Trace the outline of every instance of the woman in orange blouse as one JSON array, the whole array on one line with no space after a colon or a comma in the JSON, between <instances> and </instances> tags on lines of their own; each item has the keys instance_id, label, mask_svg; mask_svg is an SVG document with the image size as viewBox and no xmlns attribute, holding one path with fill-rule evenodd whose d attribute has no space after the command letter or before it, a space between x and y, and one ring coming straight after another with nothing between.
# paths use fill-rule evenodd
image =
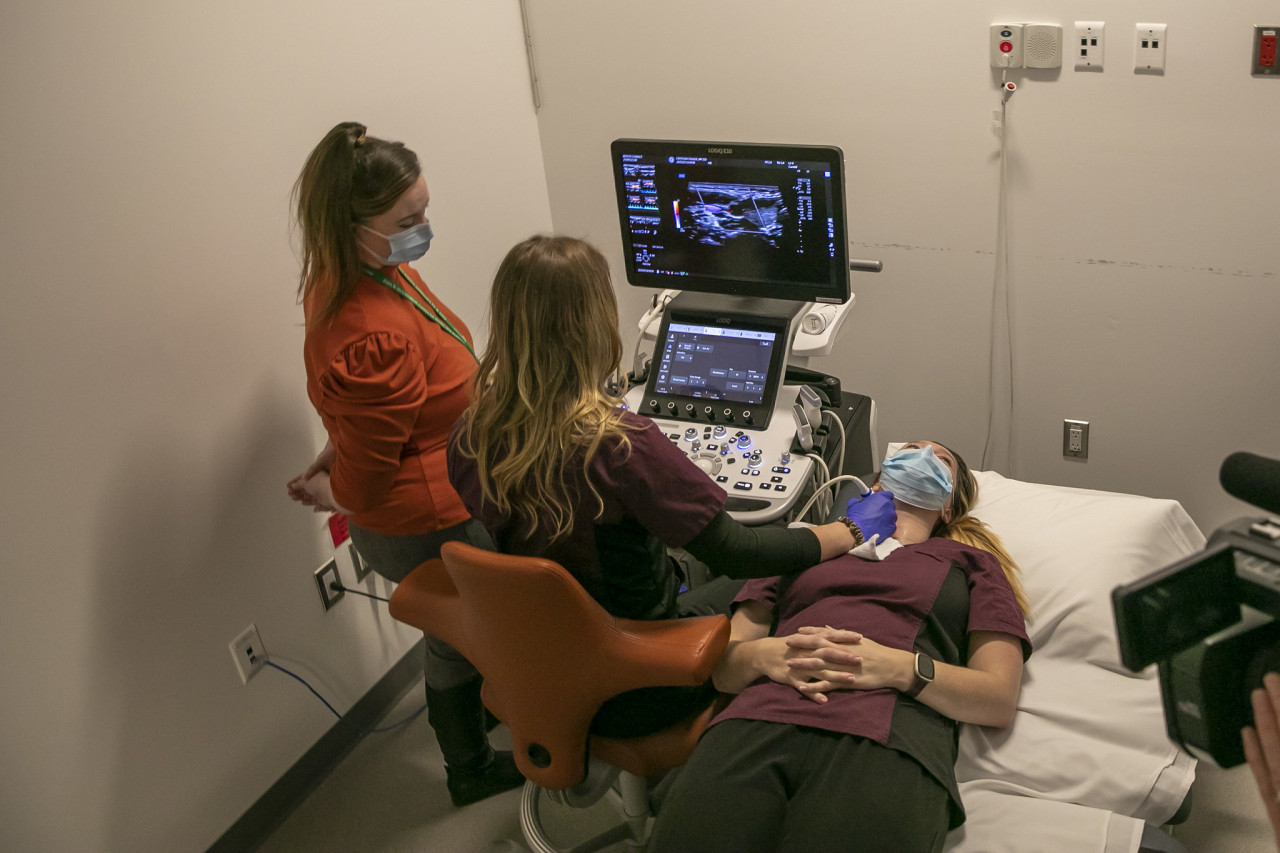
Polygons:
<instances>
[{"instance_id":1,"label":"woman in orange blouse","mask_svg":"<svg viewBox=\"0 0 1280 853\"><path fill-rule=\"evenodd\" d=\"M366 136L364 125L348 121L334 127L311 153L294 188L303 252L299 291L306 322L304 350L308 394L330 438L313 463L287 486L291 498L319 511L347 513L352 539L363 558L381 575L396 583L424 561L438 556L441 543L455 539L491 549L491 541L481 525L471 518L447 478L445 452L450 428L469 404L469 391L477 365L469 331L407 264L425 255L433 235L426 213L430 195L416 155L402 144ZM524 783L509 752L496 753L489 745L477 671L456 650L428 634L425 669L428 715L446 761L448 790L455 805L464 805Z\"/></svg>"}]
</instances>

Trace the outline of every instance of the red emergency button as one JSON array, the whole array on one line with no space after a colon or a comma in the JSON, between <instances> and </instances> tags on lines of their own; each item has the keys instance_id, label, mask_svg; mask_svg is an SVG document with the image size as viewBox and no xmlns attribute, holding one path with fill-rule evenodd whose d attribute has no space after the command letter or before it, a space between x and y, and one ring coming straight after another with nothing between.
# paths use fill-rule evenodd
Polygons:
<instances>
[{"instance_id":1,"label":"red emergency button","mask_svg":"<svg viewBox=\"0 0 1280 853\"><path fill-rule=\"evenodd\" d=\"M1012 51L1013 45L1009 41L1005 41L1000 43L999 47L1000 51L1004 53L1008 53Z\"/></svg>"}]
</instances>

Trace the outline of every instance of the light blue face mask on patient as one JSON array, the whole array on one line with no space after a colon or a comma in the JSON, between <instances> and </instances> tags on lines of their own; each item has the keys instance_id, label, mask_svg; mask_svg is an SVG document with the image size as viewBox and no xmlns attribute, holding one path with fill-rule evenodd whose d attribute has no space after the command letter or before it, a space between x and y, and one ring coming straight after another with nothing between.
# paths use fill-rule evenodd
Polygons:
<instances>
[{"instance_id":1,"label":"light blue face mask on patient","mask_svg":"<svg viewBox=\"0 0 1280 853\"><path fill-rule=\"evenodd\" d=\"M926 447L903 449L886 457L882 464L881 483L884 489L892 492L895 498L907 504L929 510L941 510L947 503L953 488L953 482L950 470L939 460L931 447Z\"/></svg>"}]
</instances>

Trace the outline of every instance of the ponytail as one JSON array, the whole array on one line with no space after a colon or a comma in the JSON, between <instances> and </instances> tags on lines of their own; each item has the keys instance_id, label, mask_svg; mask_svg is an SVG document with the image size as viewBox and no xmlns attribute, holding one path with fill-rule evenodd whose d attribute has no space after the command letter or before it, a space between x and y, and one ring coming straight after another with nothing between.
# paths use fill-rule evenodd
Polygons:
<instances>
[{"instance_id":1,"label":"ponytail","mask_svg":"<svg viewBox=\"0 0 1280 853\"><path fill-rule=\"evenodd\" d=\"M1029 603L1019 578L1020 570L998 535L987 525L969 512L978 497L978 486L972 472L962 458L953 451L949 451L956 462L957 469L951 501L952 517L950 522L938 521L930 535L944 537L989 552L997 559L1011 587L1018 605L1024 617L1030 617Z\"/></svg>"},{"instance_id":2,"label":"ponytail","mask_svg":"<svg viewBox=\"0 0 1280 853\"><path fill-rule=\"evenodd\" d=\"M1011 587L1018 605L1024 617L1028 617L1030 613L1029 604L1019 578L1020 569L1006 549L1001 539L983 522L971 514L966 514L943 526L940 535L966 545L986 551L992 554L1000 564Z\"/></svg>"},{"instance_id":3,"label":"ponytail","mask_svg":"<svg viewBox=\"0 0 1280 853\"><path fill-rule=\"evenodd\" d=\"M302 263L298 291L299 300L313 304L307 320L332 318L351 295L361 275L362 264L353 226L390 209L404 192L417 181L421 171L417 156L400 142L390 142L366 136L366 126L356 122L342 122L330 130L310 154L293 188L297 225L302 236Z\"/></svg>"}]
</instances>

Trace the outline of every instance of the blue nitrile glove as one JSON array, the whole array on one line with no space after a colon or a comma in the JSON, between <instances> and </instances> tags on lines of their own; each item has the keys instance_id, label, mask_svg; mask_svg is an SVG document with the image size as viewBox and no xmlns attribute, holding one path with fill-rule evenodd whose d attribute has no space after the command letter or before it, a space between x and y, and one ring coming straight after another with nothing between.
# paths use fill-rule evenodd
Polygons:
<instances>
[{"instance_id":1,"label":"blue nitrile glove","mask_svg":"<svg viewBox=\"0 0 1280 853\"><path fill-rule=\"evenodd\" d=\"M897 515L892 492L887 491L871 492L864 496L850 499L846 511L846 516L858 526L868 540L878 533L880 543L891 537L896 529Z\"/></svg>"}]
</instances>

